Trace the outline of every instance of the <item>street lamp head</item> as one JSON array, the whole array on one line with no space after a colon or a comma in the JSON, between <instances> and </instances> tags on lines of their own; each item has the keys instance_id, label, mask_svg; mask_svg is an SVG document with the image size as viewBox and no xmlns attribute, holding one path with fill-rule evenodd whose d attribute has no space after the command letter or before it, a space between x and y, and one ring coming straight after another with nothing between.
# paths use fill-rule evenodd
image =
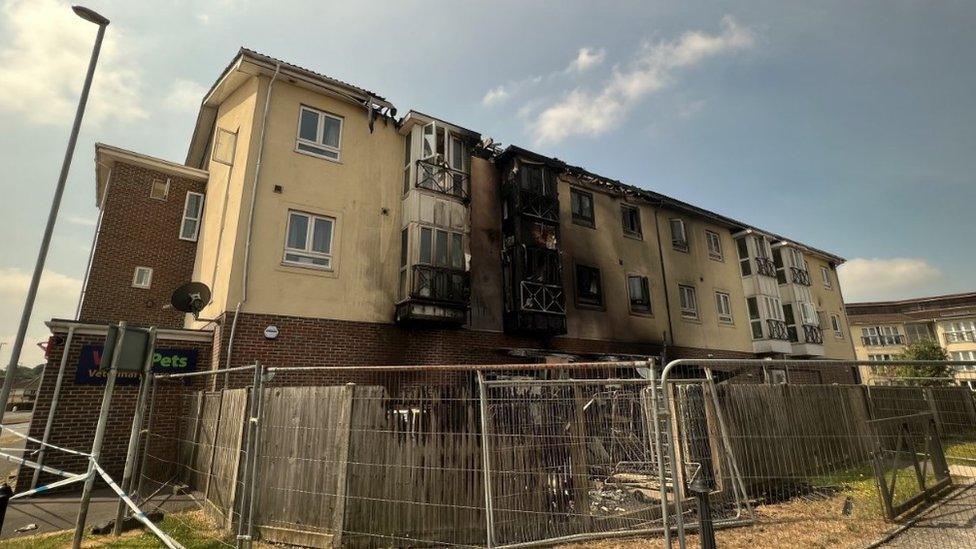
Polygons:
<instances>
[{"instance_id":1,"label":"street lamp head","mask_svg":"<svg viewBox=\"0 0 976 549\"><path fill-rule=\"evenodd\" d=\"M73 6L72 9L78 16L88 21L96 24L100 26L104 26L109 24L109 20L91 9L81 6Z\"/></svg>"}]
</instances>

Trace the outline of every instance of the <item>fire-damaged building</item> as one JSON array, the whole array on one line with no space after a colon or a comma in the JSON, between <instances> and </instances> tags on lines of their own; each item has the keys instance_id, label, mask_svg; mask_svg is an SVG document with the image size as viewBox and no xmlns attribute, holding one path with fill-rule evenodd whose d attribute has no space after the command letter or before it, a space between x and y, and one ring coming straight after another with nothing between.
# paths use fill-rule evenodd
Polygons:
<instances>
[{"instance_id":1,"label":"fire-damaged building","mask_svg":"<svg viewBox=\"0 0 976 549\"><path fill-rule=\"evenodd\" d=\"M51 443L83 449L90 440L103 380L98 374L100 345L108 324L120 321L159 329L155 367L162 372L239 367L259 361L267 366L465 364L654 358L855 358L837 273L841 257L659 193L602 176L568 162L515 146L499 146L478 132L415 110L399 117L393 104L372 91L242 48L203 98L185 162L172 162L106 144L95 145L97 233L78 318L50 321L49 369L67 368ZM187 315L168 306L174 289L191 280L211 287L213 297L198 315ZM102 453L111 468L122 464L130 414L118 413ZM854 368L793 371L794 381L856 383ZM45 375L30 435L41 437L56 375ZM134 389L122 386L114 401L119 412L131 409Z\"/></svg>"}]
</instances>

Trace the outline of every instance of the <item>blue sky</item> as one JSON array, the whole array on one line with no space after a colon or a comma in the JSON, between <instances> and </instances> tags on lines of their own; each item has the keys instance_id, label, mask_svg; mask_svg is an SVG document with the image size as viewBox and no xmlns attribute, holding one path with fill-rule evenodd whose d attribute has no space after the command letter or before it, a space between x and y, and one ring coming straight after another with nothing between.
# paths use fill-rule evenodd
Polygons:
<instances>
[{"instance_id":1,"label":"blue sky","mask_svg":"<svg viewBox=\"0 0 976 549\"><path fill-rule=\"evenodd\" d=\"M30 335L32 343L46 337L43 318L73 315L95 223L93 142L100 141L177 161L184 159L199 100L241 45L361 85L386 96L404 112L413 108L477 130L501 142L519 144L636 185L663 192L848 257L841 276L848 301L907 297L976 289L971 222L975 201L976 75L972 65L976 44L976 4L960 2L885 1L784 3L776 1L704 2L313 2L214 0L199 2L86 2L112 20L68 185ZM4 168L0 206L0 341L11 342L63 153L94 30L57 0L0 1L0 159ZM24 363L37 363L41 353L30 344ZM0 353L0 363L8 360L9 344Z\"/></svg>"}]
</instances>

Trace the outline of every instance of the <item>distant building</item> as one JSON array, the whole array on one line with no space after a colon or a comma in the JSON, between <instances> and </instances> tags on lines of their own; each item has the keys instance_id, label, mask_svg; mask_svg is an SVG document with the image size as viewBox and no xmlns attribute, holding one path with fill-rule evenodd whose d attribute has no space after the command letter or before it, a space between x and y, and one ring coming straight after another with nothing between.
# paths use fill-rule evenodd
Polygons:
<instances>
[{"instance_id":1,"label":"distant building","mask_svg":"<svg viewBox=\"0 0 976 549\"><path fill-rule=\"evenodd\" d=\"M906 345L925 339L936 341L946 349L951 360L966 361L976 360L976 292L891 301L853 303L847 304L847 313L858 360L884 361L897 359L902 356ZM976 390L976 366L960 366L955 369L955 377L968 385L971 389ZM867 382L871 377L871 367L862 368L862 378Z\"/></svg>"}]
</instances>

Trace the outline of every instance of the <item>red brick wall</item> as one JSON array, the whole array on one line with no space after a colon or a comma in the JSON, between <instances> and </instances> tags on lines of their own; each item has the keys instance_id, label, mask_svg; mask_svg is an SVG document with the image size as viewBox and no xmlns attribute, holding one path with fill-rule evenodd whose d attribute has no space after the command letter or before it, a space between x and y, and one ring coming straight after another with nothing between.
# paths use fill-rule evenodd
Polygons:
<instances>
[{"instance_id":1,"label":"red brick wall","mask_svg":"<svg viewBox=\"0 0 976 549\"><path fill-rule=\"evenodd\" d=\"M171 309L163 309L175 288L191 279L197 243L178 239L187 191L204 193L204 182L166 175L143 167L117 162L113 168L99 234L79 319L88 322L117 322L123 319L131 324L175 328L183 327L183 314ZM147 289L131 287L136 266L153 268L151 287ZM153 179L170 180L169 194L165 201L149 198Z\"/></svg>"},{"instance_id":2,"label":"red brick wall","mask_svg":"<svg viewBox=\"0 0 976 549\"><path fill-rule=\"evenodd\" d=\"M79 385L74 381L82 347L86 345L101 345L105 336L93 335L75 335L70 347L58 405L49 442L54 445L86 452L90 451L104 389L103 385ZM112 402L100 463L117 481L121 479L138 386L116 385ZM66 337L59 334L52 339L42 384L39 389L34 413L28 434L35 438L42 438L46 421L51 405L54 387ZM88 463L84 458L49 449L45 458L45 465L75 473L84 472ZM161 348L198 349L197 370L206 370L211 368L211 348L209 343L162 340L156 344ZM162 395L156 401L162 408L157 408L154 415L161 417L178 412L164 408L177 402ZM22 467L18 476L18 491L30 486L33 469ZM42 474L41 484L55 479L52 475ZM36 447L35 443L28 443L28 449Z\"/></svg>"}]
</instances>

